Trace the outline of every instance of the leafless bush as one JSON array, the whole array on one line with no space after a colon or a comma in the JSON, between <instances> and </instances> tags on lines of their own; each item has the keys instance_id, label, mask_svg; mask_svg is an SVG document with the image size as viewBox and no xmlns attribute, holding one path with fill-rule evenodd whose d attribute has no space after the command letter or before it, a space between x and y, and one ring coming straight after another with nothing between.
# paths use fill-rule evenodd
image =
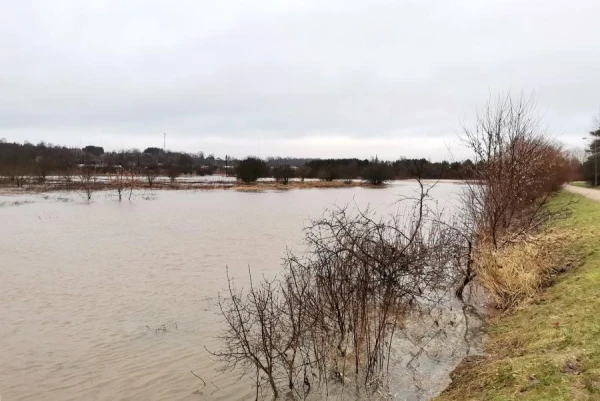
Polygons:
<instances>
[{"instance_id":1,"label":"leafless bush","mask_svg":"<svg viewBox=\"0 0 600 401\"><path fill-rule=\"evenodd\" d=\"M250 288L247 294L233 288L231 280L228 276L229 299L219 301L221 312L227 323L228 329L221 337L225 347L221 352L215 354L225 362L224 369L232 369L240 367L244 373L256 372L257 379L262 374L266 379L275 397L277 397L279 392L276 380L277 369L283 360L286 349L286 333L281 329L283 316L280 312L282 298L277 283L265 280L256 289L250 274Z\"/></svg>"},{"instance_id":2,"label":"leafless bush","mask_svg":"<svg viewBox=\"0 0 600 401\"><path fill-rule=\"evenodd\" d=\"M250 279L250 288L247 293L235 288L229 279L228 297L220 300L221 312L227 324L221 339L225 347L214 354L225 363L225 369L241 368L246 375L252 372L257 376L257 387L267 382L274 396L280 393L281 384L304 396L315 383L326 383L332 376L344 384L352 374L352 380L365 386L387 371L391 341L404 313L414 309L431 307L441 300L441 291L452 283L452 235L446 226L437 222L427 205L428 189L421 185L421 192L416 200L414 209L383 218L377 218L373 213L346 207L333 209L306 228L305 235L308 252L301 258L291 254L284 260L285 273L280 279L271 281L264 279L257 285Z\"/></svg>"},{"instance_id":3,"label":"leafless bush","mask_svg":"<svg viewBox=\"0 0 600 401\"><path fill-rule=\"evenodd\" d=\"M128 200L131 200L133 193L134 189L139 187L140 184L138 175L134 169L130 169L126 174L125 181L126 179L126 187L129 191L128 196Z\"/></svg>"},{"instance_id":4,"label":"leafless bush","mask_svg":"<svg viewBox=\"0 0 600 401\"><path fill-rule=\"evenodd\" d=\"M95 166L84 166L80 168L77 176L78 182L78 186L83 192L79 194L85 199L89 201L92 199L92 195L95 189L96 184L98 175Z\"/></svg>"},{"instance_id":5,"label":"leafless bush","mask_svg":"<svg viewBox=\"0 0 600 401\"><path fill-rule=\"evenodd\" d=\"M20 172L18 172L13 176L15 184L16 182L17 187L22 188L27 181L27 175L24 174Z\"/></svg>"},{"instance_id":6,"label":"leafless bush","mask_svg":"<svg viewBox=\"0 0 600 401\"><path fill-rule=\"evenodd\" d=\"M537 229L552 217L551 211L545 207L549 198L568 178L568 162L564 156L560 147L552 142L542 131L533 100L521 97L515 100L508 94L488 103L477 115L477 121L473 129L465 128L463 140L474 155L473 180L468 181L464 195L464 205L475 234L480 238L489 239L495 247L499 247Z\"/></svg>"},{"instance_id":7,"label":"leafless bush","mask_svg":"<svg viewBox=\"0 0 600 401\"><path fill-rule=\"evenodd\" d=\"M122 168L118 168L114 173L109 176L109 183L110 187L114 189L117 194L119 202L122 200L123 192L126 190L128 182L127 181L128 175L126 171Z\"/></svg>"},{"instance_id":8,"label":"leafless bush","mask_svg":"<svg viewBox=\"0 0 600 401\"><path fill-rule=\"evenodd\" d=\"M27 181L30 174L30 168L26 163L22 162L18 162L8 168L7 171L10 182L14 182L18 188L22 188Z\"/></svg>"},{"instance_id":9,"label":"leafless bush","mask_svg":"<svg viewBox=\"0 0 600 401\"><path fill-rule=\"evenodd\" d=\"M463 273L464 281L456 293L461 298L463 289L476 275L477 266L473 264L473 255L489 247L495 250L524 241L553 219L565 213L565 209L548 208L548 202L552 196L570 177L570 161L562 149L545 135L540 124L535 104L532 98L514 98L508 94L489 101L483 109L478 111L476 123L473 128L464 127L463 141L473 154L473 166L468 175L471 179L466 181L462 197L462 208L458 223L453 226L456 237L455 246L456 264Z\"/></svg>"},{"instance_id":10,"label":"leafless bush","mask_svg":"<svg viewBox=\"0 0 600 401\"><path fill-rule=\"evenodd\" d=\"M152 188L153 184L156 179L157 175L158 177L158 172L156 169L152 168L147 168L145 171L145 176L147 181L150 188Z\"/></svg>"},{"instance_id":11,"label":"leafless bush","mask_svg":"<svg viewBox=\"0 0 600 401\"><path fill-rule=\"evenodd\" d=\"M73 169L70 167L66 167L60 171L60 176L67 186L69 186L73 181Z\"/></svg>"},{"instance_id":12,"label":"leafless bush","mask_svg":"<svg viewBox=\"0 0 600 401\"><path fill-rule=\"evenodd\" d=\"M175 183L176 179L181 175L181 170L178 168L174 166L172 166L167 169L167 175L171 183Z\"/></svg>"},{"instance_id":13,"label":"leafless bush","mask_svg":"<svg viewBox=\"0 0 600 401\"><path fill-rule=\"evenodd\" d=\"M116 191L119 201L121 201L124 196L127 196L128 200L132 199L134 190L140 187L140 180L138 175L134 169L126 169L122 168L115 171L109 178L109 187Z\"/></svg>"}]
</instances>

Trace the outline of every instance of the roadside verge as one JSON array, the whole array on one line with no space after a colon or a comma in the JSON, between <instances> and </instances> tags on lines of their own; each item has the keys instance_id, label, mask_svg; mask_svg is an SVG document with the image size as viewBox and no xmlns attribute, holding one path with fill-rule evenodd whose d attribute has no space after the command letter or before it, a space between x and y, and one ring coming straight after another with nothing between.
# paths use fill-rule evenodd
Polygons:
<instances>
[{"instance_id":1,"label":"roadside verge","mask_svg":"<svg viewBox=\"0 0 600 401\"><path fill-rule=\"evenodd\" d=\"M566 245L564 250L580 260L579 267L564 266L565 272L556 276L553 284L537 296L514 309L490 320L487 332L486 351L487 356L466 358L452 374L452 384L435 400L440 401L484 400L489 401L528 400L552 401L565 400L600 400L600 203L562 191L549 207L557 207L574 198L575 202L569 205L572 212L570 216L554 224L553 229L573 231L572 242Z\"/></svg>"}]
</instances>

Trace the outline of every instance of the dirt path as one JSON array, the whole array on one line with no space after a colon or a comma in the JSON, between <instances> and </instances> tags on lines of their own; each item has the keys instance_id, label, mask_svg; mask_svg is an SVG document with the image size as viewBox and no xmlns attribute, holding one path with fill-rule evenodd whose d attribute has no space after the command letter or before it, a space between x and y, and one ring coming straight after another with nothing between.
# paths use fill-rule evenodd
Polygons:
<instances>
[{"instance_id":1,"label":"dirt path","mask_svg":"<svg viewBox=\"0 0 600 401\"><path fill-rule=\"evenodd\" d=\"M567 191L584 196L590 199L600 202L600 190L596 189L587 188L579 187L571 185L566 185L565 188Z\"/></svg>"}]
</instances>

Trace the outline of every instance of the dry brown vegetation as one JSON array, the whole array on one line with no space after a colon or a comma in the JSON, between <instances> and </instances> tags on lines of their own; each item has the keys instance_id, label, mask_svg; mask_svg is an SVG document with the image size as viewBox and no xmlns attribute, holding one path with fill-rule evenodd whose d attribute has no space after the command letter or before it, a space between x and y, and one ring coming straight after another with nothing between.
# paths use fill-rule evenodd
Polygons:
<instances>
[{"instance_id":1,"label":"dry brown vegetation","mask_svg":"<svg viewBox=\"0 0 600 401\"><path fill-rule=\"evenodd\" d=\"M465 128L463 140L474 154L473 180L466 182L460 221L455 227L463 234L462 254L466 260L464 265L465 284L477 277L478 283L486 288L494 299L495 306L510 307L542 287L547 273L553 269L548 265L552 260L545 257L550 248L551 239L547 234L538 235L541 229L556 218L564 217L566 208L558 209L547 207L549 201L571 175L571 167L569 157L545 135L540 125L533 100L505 95L490 101L478 114L474 128Z\"/></svg>"},{"instance_id":2,"label":"dry brown vegetation","mask_svg":"<svg viewBox=\"0 0 600 401\"><path fill-rule=\"evenodd\" d=\"M566 245L573 241L574 233L562 230L544 231L524 240L498 249L488 246L483 246L476 252L474 264L478 282L487 290L487 294L492 306L501 309L508 309L516 306L523 301L534 297L545 287L550 284L557 273L565 270L565 266L573 265L572 259L565 251Z\"/></svg>"}]
</instances>

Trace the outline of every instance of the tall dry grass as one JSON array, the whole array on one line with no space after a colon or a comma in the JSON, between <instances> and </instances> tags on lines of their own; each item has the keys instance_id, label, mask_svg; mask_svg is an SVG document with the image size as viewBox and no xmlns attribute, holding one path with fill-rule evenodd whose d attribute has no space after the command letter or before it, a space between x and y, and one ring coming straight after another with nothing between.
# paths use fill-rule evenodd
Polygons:
<instances>
[{"instance_id":1,"label":"tall dry grass","mask_svg":"<svg viewBox=\"0 0 600 401\"><path fill-rule=\"evenodd\" d=\"M534 296L551 283L557 272L563 271L573 265L572 257L568 251L568 245L573 242L574 235L571 231L557 230L546 230L529 237L529 238L497 248L489 241L481 243L477 248L474 258L474 268L476 272L479 284L487 290L490 302L495 307L501 309L509 309Z\"/></svg>"}]
</instances>

